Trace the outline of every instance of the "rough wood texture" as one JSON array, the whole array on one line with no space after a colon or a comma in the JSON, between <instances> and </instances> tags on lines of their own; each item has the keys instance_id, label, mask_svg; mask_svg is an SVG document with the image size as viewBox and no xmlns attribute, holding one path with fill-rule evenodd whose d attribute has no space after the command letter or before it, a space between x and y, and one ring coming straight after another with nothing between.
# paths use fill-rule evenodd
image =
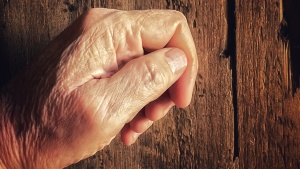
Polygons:
<instances>
[{"instance_id":1,"label":"rough wood texture","mask_svg":"<svg viewBox=\"0 0 300 169\"><path fill-rule=\"evenodd\" d=\"M185 109L175 109L166 117L157 123L143 135L139 139L137 143L130 147L125 147L119 142L118 138L109 146L95 155L67 168L188 168L300 168L300 113L300 91L296 89L299 85L300 67L300 37L299 12L300 4L299 0L291 0L286 2L269 0L173 0L101 0L97 1L91 0L56 1L38 0L1 0L0 8L0 85L2 85L23 68L60 32L88 8L101 7L129 10L134 9L175 9L183 12L186 16L196 43L200 67L193 100L191 106Z\"/></svg>"},{"instance_id":2,"label":"rough wood texture","mask_svg":"<svg viewBox=\"0 0 300 169\"><path fill-rule=\"evenodd\" d=\"M279 1L241 0L236 0L236 7L237 29L236 33L237 37L236 44L237 54L236 56L238 112L239 130L239 159L241 168L300 168L300 160L299 156L300 148L299 144L300 106L299 98L300 90L296 91L296 87L299 83L299 47L300 41L299 30L299 22L292 18L299 18L299 1L291 1L283 2ZM294 50L291 53L290 49Z\"/></svg>"}]
</instances>

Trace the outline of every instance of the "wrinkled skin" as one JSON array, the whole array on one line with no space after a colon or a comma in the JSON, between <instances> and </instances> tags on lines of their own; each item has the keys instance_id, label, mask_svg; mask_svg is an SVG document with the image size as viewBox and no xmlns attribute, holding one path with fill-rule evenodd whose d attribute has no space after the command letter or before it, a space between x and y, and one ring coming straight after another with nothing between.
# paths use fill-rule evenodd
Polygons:
<instances>
[{"instance_id":1,"label":"wrinkled skin","mask_svg":"<svg viewBox=\"0 0 300 169\"><path fill-rule=\"evenodd\" d=\"M155 121L163 117L172 106L185 107L190 103L198 65L195 47L185 18L181 13L174 11L153 10L149 11L123 11L104 9L92 9L80 17L45 48L42 54L23 72L13 79L1 92L0 118L1 122L0 135L2 141L0 145L0 166L10 168L62 168L94 154L108 144L121 131L122 141L127 145L134 143L138 136L148 128ZM170 60L176 60L174 65Z\"/></svg>"}]
</instances>

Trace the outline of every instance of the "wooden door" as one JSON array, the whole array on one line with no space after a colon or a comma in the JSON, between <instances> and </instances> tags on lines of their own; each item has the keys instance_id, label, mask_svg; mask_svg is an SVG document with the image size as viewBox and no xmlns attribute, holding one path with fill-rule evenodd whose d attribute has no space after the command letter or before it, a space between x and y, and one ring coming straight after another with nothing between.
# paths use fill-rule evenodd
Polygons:
<instances>
[{"instance_id":1,"label":"wooden door","mask_svg":"<svg viewBox=\"0 0 300 169\"><path fill-rule=\"evenodd\" d=\"M298 89L300 81L300 0L294 0L285 1L279 0L114 0L62 0L58 1L38 0L1 0L0 5L0 80L1 86L22 69L32 60L33 56L37 56L46 45L50 41L81 14L90 8L99 7L120 9L124 10L163 9L179 10L186 16L196 44L199 61L199 70L193 99L191 105L185 109L174 109L163 119L156 123L132 146L126 147L121 144L118 137L107 147L93 156L67 168L193 168L300 168L300 93Z\"/></svg>"}]
</instances>

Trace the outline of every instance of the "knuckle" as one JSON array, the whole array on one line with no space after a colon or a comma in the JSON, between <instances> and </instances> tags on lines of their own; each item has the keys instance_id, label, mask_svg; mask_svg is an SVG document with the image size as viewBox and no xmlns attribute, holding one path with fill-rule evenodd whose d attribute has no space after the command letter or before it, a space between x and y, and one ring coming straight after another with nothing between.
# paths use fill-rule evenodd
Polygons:
<instances>
[{"instance_id":1,"label":"knuckle","mask_svg":"<svg viewBox=\"0 0 300 169\"><path fill-rule=\"evenodd\" d=\"M182 12L174 10L169 11L171 12L171 14L178 22L183 23L187 23L187 20L185 16Z\"/></svg>"},{"instance_id":2,"label":"knuckle","mask_svg":"<svg viewBox=\"0 0 300 169\"><path fill-rule=\"evenodd\" d=\"M95 8L90 8L92 9L88 9L84 14L84 16L86 19L90 19L90 18L95 16L99 14L99 9Z\"/></svg>"},{"instance_id":3,"label":"knuckle","mask_svg":"<svg viewBox=\"0 0 300 169\"><path fill-rule=\"evenodd\" d=\"M87 10L86 13L88 15L92 15L96 14L99 10L100 9L95 8L91 8Z\"/></svg>"},{"instance_id":4,"label":"knuckle","mask_svg":"<svg viewBox=\"0 0 300 169\"><path fill-rule=\"evenodd\" d=\"M145 69L144 79L143 83L147 90L156 90L160 89L167 84L169 80L168 76L166 76L163 70L156 64L151 61L148 61L143 64L143 68Z\"/></svg>"},{"instance_id":5,"label":"knuckle","mask_svg":"<svg viewBox=\"0 0 300 169\"><path fill-rule=\"evenodd\" d=\"M101 20L105 17L109 15L109 14L116 13L119 11L114 9L97 8L90 8L92 9L88 9L83 15L83 18L86 20L100 21Z\"/></svg>"}]
</instances>

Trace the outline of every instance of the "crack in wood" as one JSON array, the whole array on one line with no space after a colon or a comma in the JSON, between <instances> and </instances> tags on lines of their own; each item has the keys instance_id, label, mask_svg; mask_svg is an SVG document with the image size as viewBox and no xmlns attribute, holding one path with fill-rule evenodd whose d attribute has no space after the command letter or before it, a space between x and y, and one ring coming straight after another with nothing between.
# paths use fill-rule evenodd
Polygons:
<instances>
[{"instance_id":1,"label":"crack in wood","mask_svg":"<svg viewBox=\"0 0 300 169\"><path fill-rule=\"evenodd\" d=\"M233 157L233 161L237 158L239 157L239 136L238 119L238 115L237 94L237 78L236 57L236 27L235 4L235 0L225 0L226 4L225 15L227 22L227 27L226 44L225 49L221 54L221 55L226 57L230 57L230 67L232 71L232 96L233 100L232 100L234 112L234 146Z\"/></svg>"},{"instance_id":2,"label":"crack in wood","mask_svg":"<svg viewBox=\"0 0 300 169\"><path fill-rule=\"evenodd\" d=\"M286 74L285 75L286 80L285 80L287 88L287 92L292 92L293 96L295 94L297 90L300 86L300 65L299 67L300 61L300 34L299 32L300 28L300 24L298 20L300 16L300 12L299 10L300 6L300 2L295 0L290 1L286 2L287 1L280 0L280 17L281 21L280 25L279 34L278 32L280 38L286 45L286 49L285 56L286 60L285 67Z\"/></svg>"}]
</instances>

